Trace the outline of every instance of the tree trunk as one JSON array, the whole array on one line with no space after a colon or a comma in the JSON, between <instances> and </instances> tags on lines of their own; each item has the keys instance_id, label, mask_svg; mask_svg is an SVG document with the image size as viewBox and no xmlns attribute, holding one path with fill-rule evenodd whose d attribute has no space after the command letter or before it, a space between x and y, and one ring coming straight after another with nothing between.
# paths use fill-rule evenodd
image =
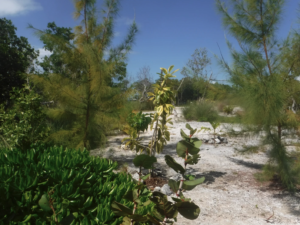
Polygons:
<instances>
[{"instance_id":1,"label":"tree trunk","mask_svg":"<svg viewBox=\"0 0 300 225\"><path fill-rule=\"evenodd\" d=\"M85 128L84 141L83 139L84 144L84 148L87 148L87 140L88 132L89 116L89 97L88 100L87 109L86 113Z\"/></svg>"},{"instance_id":2,"label":"tree trunk","mask_svg":"<svg viewBox=\"0 0 300 225\"><path fill-rule=\"evenodd\" d=\"M281 123L279 122L277 126L278 130L278 138L281 144L282 129Z\"/></svg>"}]
</instances>

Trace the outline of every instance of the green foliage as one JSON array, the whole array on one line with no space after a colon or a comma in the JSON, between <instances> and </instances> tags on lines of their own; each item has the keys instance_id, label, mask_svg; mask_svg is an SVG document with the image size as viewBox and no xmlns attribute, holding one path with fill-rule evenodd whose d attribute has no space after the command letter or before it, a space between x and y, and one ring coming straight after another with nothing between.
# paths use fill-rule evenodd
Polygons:
<instances>
[{"instance_id":1,"label":"green foliage","mask_svg":"<svg viewBox=\"0 0 300 225\"><path fill-rule=\"evenodd\" d=\"M223 109L223 113L224 111L227 115L232 114L233 110L233 107L229 105L226 105Z\"/></svg>"},{"instance_id":2,"label":"green foliage","mask_svg":"<svg viewBox=\"0 0 300 225\"><path fill-rule=\"evenodd\" d=\"M33 62L38 56L38 52L35 51L28 42L27 38L23 37L17 37L16 32L17 28L13 25L11 20L7 20L6 18L1 18L0 21L0 104L4 104L7 108L10 104L10 93L14 87L21 89L26 81L24 74L26 73L29 68L32 73L30 67Z\"/></svg>"},{"instance_id":3,"label":"green foliage","mask_svg":"<svg viewBox=\"0 0 300 225\"><path fill-rule=\"evenodd\" d=\"M133 161L134 165L137 167L142 167L146 169L150 169L152 167L153 163L157 162L157 159L153 156L151 156L142 154L137 156L136 156Z\"/></svg>"},{"instance_id":4,"label":"green foliage","mask_svg":"<svg viewBox=\"0 0 300 225\"><path fill-rule=\"evenodd\" d=\"M216 109L215 108L214 104L208 101L201 101L199 102L194 102L183 108L183 114L186 120L194 120L202 122L212 122L217 120L218 118L218 113Z\"/></svg>"},{"instance_id":5,"label":"green foliage","mask_svg":"<svg viewBox=\"0 0 300 225\"><path fill-rule=\"evenodd\" d=\"M291 190L293 190L295 180L292 175L291 164L289 157L281 141L282 129L290 129L299 126L296 115L292 115L289 109L294 107L295 100L299 94L300 86L296 79L299 74L298 66L300 61L299 58L299 49L295 46L299 46L299 35L290 35L283 41L278 41L276 33L281 17L285 1L281 0L276 0L272 1L266 0L258 1L254 0L242 1L232 1L232 13L229 13L225 5L219 0L217 0L217 7L223 18L223 23L233 37L238 41L240 49L236 50L228 41L228 45L233 59L232 66L230 66L224 61L223 56L220 62L224 69L230 76L231 82L235 88L235 92L238 97L238 103L245 111L245 123L257 126L257 133L263 129L268 135L266 140L272 147L270 159L275 161L278 166L278 173L283 184ZM276 132L272 131L275 125L277 129Z\"/></svg>"},{"instance_id":6,"label":"green foliage","mask_svg":"<svg viewBox=\"0 0 300 225\"><path fill-rule=\"evenodd\" d=\"M92 149L100 146L104 144L106 139L106 135L115 125L127 96L118 86L111 83L114 79L118 80L120 74L124 73L125 68L123 62L131 48L138 29L134 21L125 39L119 46L112 48L111 44L113 37L113 26L119 7L120 2L106 0L100 15L95 15L101 10L96 10L96 1L79 0L75 2L75 14L77 18L83 16L82 25L75 27L73 42L70 43L70 35L69 29L65 29L60 32L52 31L56 26L44 32L37 30L37 33L46 44L50 43L58 51L58 55L65 68L62 74L51 73L49 76L32 76L32 79L36 86L41 89L46 99L55 101L55 105L47 110L47 114L53 127L53 132L48 138L56 144L71 147ZM66 38L60 37L65 34L69 35ZM109 55L104 54L109 49Z\"/></svg>"},{"instance_id":7,"label":"green foliage","mask_svg":"<svg viewBox=\"0 0 300 225\"><path fill-rule=\"evenodd\" d=\"M41 145L32 145L31 148L21 151L18 149L8 149L0 153L0 190L2 194L0 197L0 223L3 224L58 224L71 224L122 224L122 217L116 217L109 207L112 202L117 201L132 209L134 204L122 198L126 192L133 190L136 185L131 181L131 177L124 173L114 173L113 170L117 167L117 163L106 159L97 158L89 156L89 152L84 149L83 151L71 149L65 149L61 147L48 147ZM151 193L145 189L144 196L148 196ZM139 200L144 204L146 197Z\"/></svg>"},{"instance_id":8,"label":"green foliage","mask_svg":"<svg viewBox=\"0 0 300 225\"><path fill-rule=\"evenodd\" d=\"M188 123L186 126L190 131L190 136L186 135L184 131L181 131L182 140L177 145L177 152L179 156L185 158L184 167L177 163L171 156L167 155L165 156L165 160L168 166L176 171L181 173L182 177L181 181L169 180L168 184L172 190L176 193L177 198L172 198L173 202L169 201L168 200L167 196L159 192L154 192L148 196L149 200L144 203L140 201L146 188L146 186L141 183L141 171L142 167L146 168L151 168L153 163L157 161L154 156L142 155L137 155L133 161L135 166L139 167L139 181L136 190L131 190L126 193L123 198L134 203L134 209L132 210L124 205L116 201L111 204L112 211L117 215L121 216L125 216L122 224L130 225L143 223L147 221L158 225L168 223L172 224L177 220L178 212L184 217L191 220L197 219L200 213L200 208L189 199L185 198L182 193L182 190L191 190L200 184L204 182L205 178L204 177L197 179L193 176L185 173L186 171L186 165L198 163L200 156L198 153L200 150L201 141L196 138L192 138L193 134L195 134L197 130L192 128ZM149 210L139 214L139 209L152 203L151 211ZM146 179L150 173L143 178Z\"/></svg>"},{"instance_id":9,"label":"green foliage","mask_svg":"<svg viewBox=\"0 0 300 225\"><path fill-rule=\"evenodd\" d=\"M144 131L143 132L148 129L148 126L151 122L151 117L146 116L149 114L143 114L141 110L140 112L135 114L136 113L130 113L127 118L127 121L130 127L134 129L138 134L140 131Z\"/></svg>"},{"instance_id":10,"label":"green foliage","mask_svg":"<svg viewBox=\"0 0 300 225\"><path fill-rule=\"evenodd\" d=\"M207 54L207 50L205 48L201 48L195 50L191 58L188 62L186 66L182 68L181 74L192 81L192 85L191 85L193 92L193 97L200 98L205 98L207 94L207 90L210 85L210 81L207 72L206 67L211 64L211 61Z\"/></svg>"},{"instance_id":11,"label":"green foliage","mask_svg":"<svg viewBox=\"0 0 300 225\"><path fill-rule=\"evenodd\" d=\"M11 109L5 110L3 105L0 106L0 143L4 146L8 148L13 148L17 147L23 150L28 148L32 144L44 141L47 137L50 129L46 126L45 121L46 117L43 109L41 105L41 96L40 96L29 89L29 87L24 87L23 89L19 89L13 88L13 91L11 93L11 99L14 104Z\"/></svg>"},{"instance_id":12,"label":"green foliage","mask_svg":"<svg viewBox=\"0 0 300 225\"><path fill-rule=\"evenodd\" d=\"M170 139L170 133L168 129L167 123L172 124L171 119L168 119L169 115L170 115L171 111L174 107L172 103L175 102L175 94L172 90L170 86L168 86L170 82L170 78L175 77L173 74L179 70L172 71L174 66L173 65L166 69L161 67L161 73L159 73L161 80L160 84L153 84L153 92L149 92L148 95L155 106L155 110L156 112L153 117L151 128L152 129L155 122L155 126L151 142L149 143L150 149L150 154L154 156L156 152L158 153L162 152L164 146Z\"/></svg>"},{"instance_id":13,"label":"green foliage","mask_svg":"<svg viewBox=\"0 0 300 225\"><path fill-rule=\"evenodd\" d=\"M185 173L185 169L179 164L170 156L169 155L165 155L165 160L167 165L175 171L175 172L183 174Z\"/></svg>"},{"instance_id":14,"label":"green foliage","mask_svg":"<svg viewBox=\"0 0 300 225\"><path fill-rule=\"evenodd\" d=\"M42 62L39 62L39 65L43 68L43 72L46 76L52 73L59 74L66 76L70 75L70 71L68 71L68 67L66 67L62 58L63 54L62 56L63 49L60 48L59 44L57 44L55 40L47 38L47 36L41 36L40 39L44 44L43 48L53 53L49 56L44 57ZM55 22L50 22L52 23L48 23L47 28L44 33L49 34L54 36L58 39L61 39L61 41L70 42L74 39L74 33L72 33L72 28L58 27Z\"/></svg>"}]
</instances>

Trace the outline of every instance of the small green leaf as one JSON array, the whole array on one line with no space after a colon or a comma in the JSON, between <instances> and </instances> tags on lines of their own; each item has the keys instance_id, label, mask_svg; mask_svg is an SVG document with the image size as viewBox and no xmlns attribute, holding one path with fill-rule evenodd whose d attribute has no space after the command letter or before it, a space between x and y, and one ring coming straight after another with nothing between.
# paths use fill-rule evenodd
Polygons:
<instances>
[{"instance_id":1,"label":"small green leaf","mask_svg":"<svg viewBox=\"0 0 300 225\"><path fill-rule=\"evenodd\" d=\"M170 179L168 182L168 186L169 185L171 190L175 193L177 193L177 192L179 188L179 184L174 180Z\"/></svg>"},{"instance_id":2,"label":"small green leaf","mask_svg":"<svg viewBox=\"0 0 300 225\"><path fill-rule=\"evenodd\" d=\"M136 190L131 190L127 191L125 195L124 194L123 198L132 202L135 202L140 203L140 201L138 197L138 190L134 189Z\"/></svg>"},{"instance_id":3,"label":"small green leaf","mask_svg":"<svg viewBox=\"0 0 300 225\"><path fill-rule=\"evenodd\" d=\"M190 137L181 129L180 131L181 137L185 139L189 139Z\"/></svg>"},{"instance_id":4,"label":"small green leaf","mask_svg":"<svg viewBox=\"0 0 300 225\"><path fill-rule=\"evenodd\" d=\"M192 130L194 129L187 123L186 126L187 129Z\"/></svg>"},{"instance_id":5,"label":"small green leaf","mask_svg":"<svg viewBox=\"0 0 300 225\"><path fill-rule=\"evenodd\" d=\"M150 173L146 175L140 178L143 180L146 180L150 175Z\"/></svg>"},{"instance_id":6,"label":"small green leaf","mask_svg":"<svg viewBox=\"0 0 300 225\"><path fill-rule=\"evenodd\" d=\"M171 71L174 67L174 65L171 65L168 69L169 72L171 72Z\"/></svg>"},{"instance_id":7,"label":"small green leaf","mask_svg":"<svg viewBox=\"0 0 300 225\"><path fill-rule=\"evenodd\" d=\"M197 186L198 185L204 182L205 181L205 177L202 177L202 178L191 180L187 180L183 182L182 188L186 190L191 190Z\"/></svg>"},{"instance_id":8,"label":"small green leaf","mask_svg":"<svg viewBox=\"0 0 300 225\"><path fill-rule=\"evenodd\" d=\"M42 196L38 203L41 208L45 211L51 211L51 209L50 204L48 199L47 194L46 194L42 195Z\"/></svg>"},{"instance_id":9,"label":"small green leaf","mask_svg":"<svg viewBox=\"0 0 300 225\"><path fill-rule=\"evenodd\" d=\"M123 216L132 215L132 210L129 208L115 201L111 204L111 208L114 214L119 216Z\"/></svg>"}]
</instances>

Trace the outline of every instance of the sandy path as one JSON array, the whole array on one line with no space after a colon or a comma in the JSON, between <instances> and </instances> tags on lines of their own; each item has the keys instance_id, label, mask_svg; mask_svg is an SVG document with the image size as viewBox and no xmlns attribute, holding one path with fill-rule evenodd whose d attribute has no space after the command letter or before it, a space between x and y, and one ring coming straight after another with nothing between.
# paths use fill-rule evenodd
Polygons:
<instances>
[{"instance_id":1,"label":"sandy path","mask_svg":"<svg viewBox=\"0 0 300 225\"><path fill-rule=\"evenodd\" d=\"M189 172L199 177L205 176L206 180L204 184L198 186L194 189L184 193L186 197L192 198L197 205L201 208L200 216L194 221L187 220L179 215L177 224L188 225L196 224L209 225L236 225L284 224L289 225L300 224L300 192L293 196L275 187L270 187L269 184L257 182L252 175L257 172L267 160L267 155L263 151L256 154L246 155L237 154L234 148L241 148L242 145L254 145L260 143L258 138L245 139L243 138L232 138L228 137L229 144L221 144L216 147L212 145L204 144L200 147L201 158L198 164L190 167ZM121 141L126 135L115 136L110 137L106 149L102 150L95 150L91 151L91 155L100 155L114 159L118 161L127 163L129 172L135 171L132 161L134 153L130 151L125 151L120 149ZM182 159L177 156L175 150L177 141L181 140L180 129L186 130L185 126L186 122L179 122L174 120L174 124L170 130L171 136L171 140L165 148L163 154L157 154L158 162L156 167L160 168L168 178L176 173L166 166L164 160L164 155L169 154L181 163ZM193 128L199 128L203 126L210 127L209 123L189 122ZM150 130L141 135L146 140L150 138L152 133ZM195 135L201 139L208 135L202 132ZM225 125L219 129L224 132L225 130ZM269 221L265 221L270 217Z\"/></svg>"}]
</instances>

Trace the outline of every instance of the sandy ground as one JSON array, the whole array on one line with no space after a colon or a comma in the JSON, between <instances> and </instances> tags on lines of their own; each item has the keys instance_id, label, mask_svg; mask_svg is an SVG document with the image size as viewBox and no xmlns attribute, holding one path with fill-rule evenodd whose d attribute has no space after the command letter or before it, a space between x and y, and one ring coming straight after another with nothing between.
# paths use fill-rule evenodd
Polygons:
<instances>
[{"instance_id":1,"label":"sandy ground","mask_svg":"<svg viewBox=\"0 0 300 225\"><path fill-rule=\"evenodd\" d=\"M178 215L178 221L174 224L189 225L195 224L210 225L241 225L282 224L287 225L300 224L300 193L292 195L276 186L273 186L269 183L261 183L255 180L253 174L257 173L268 160L267 151L260 151L259 153L243 155L237 152L236 149L240 149L244 146L254 145L258 145L260 141L259 137L246 138L238 137L228 137L228 144L220 144L216 146L208 144L203 144L200 148L201 159L197 165L190 166L188 173L194 174L197 178L205 175L205 182L190 191L184 192L184 195L191 198L201 209L200 215L196 220L190 221ZM173 119L174 124L170 130L171 138L164 150L163 154L157 154L158 161L156 165L163 173L168 178L176 174L173 170L169 169L164 161L164 155L169 154L180 163L184 162L176 154L176 143L181 140L180 129L187 131L185 127L186 121L180 115L180 109L177 109L178 114ZM110 158L126 164L129 172L133 173L136 169L131 162L136 153L120 149L121 141L126 135L109 136L107 147L101 150L98 149L91 151L91 155ZM193 128L210 127L210 123L196 122L188 122ZM219 129L218 132L225 136L228 129L227 124L222 124ZM152 132L149 130L141 135L145 141L150 139ZM207 132L201 132L195 135L200 139L210 136ZM236 131L240 128L235 127Z\"/></svg>"}]
</instances>

